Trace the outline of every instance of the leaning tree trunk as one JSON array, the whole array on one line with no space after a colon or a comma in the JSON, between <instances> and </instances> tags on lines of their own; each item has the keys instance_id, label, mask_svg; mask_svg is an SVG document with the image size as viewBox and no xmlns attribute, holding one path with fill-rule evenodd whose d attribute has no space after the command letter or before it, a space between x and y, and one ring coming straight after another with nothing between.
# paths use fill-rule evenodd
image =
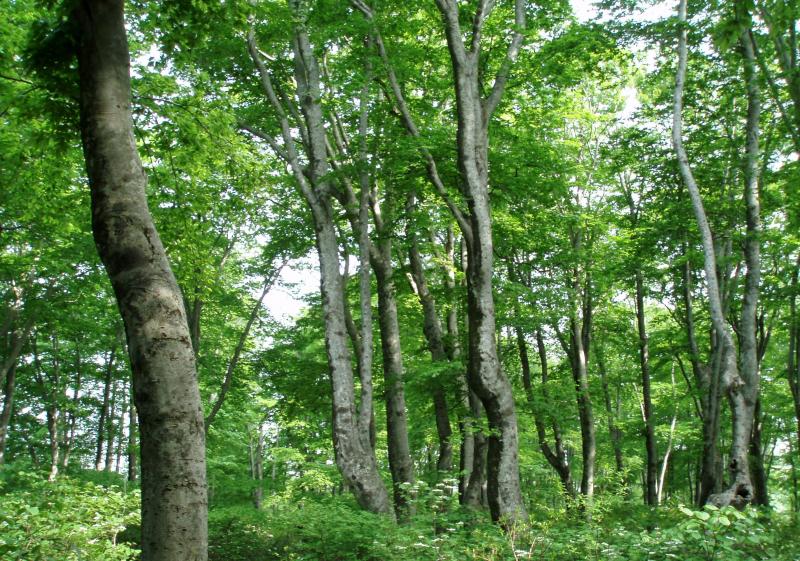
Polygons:
<instances>
[{"instance_id":1,"label":"leaning tree trunk","mask_svg":"<svg viewBox=\"0 0 800 561\"><path fill-rule=\"evenodd\" d=\"M148 208L145 193L146 178L135 144L131 119L130 64L122 0L83 0L74 8L78 32L78 71L80 79L80 107L82 140L92 199L92 226L98 251L110 279L125 327L141 433L142 561L204 561L207 557L207 502L203 416L197 382L195 360L182 297Z\"/></svg>"}]
</instances>

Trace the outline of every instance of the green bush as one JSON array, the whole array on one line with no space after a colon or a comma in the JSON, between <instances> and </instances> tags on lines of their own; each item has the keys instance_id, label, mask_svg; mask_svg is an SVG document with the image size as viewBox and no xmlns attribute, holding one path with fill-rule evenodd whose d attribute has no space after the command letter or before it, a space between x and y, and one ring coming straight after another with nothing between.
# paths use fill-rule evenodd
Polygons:
<instances>
[{"instance_id":1,"label":"green bush","mask_svg":"<svg viewBox=\"0 0 800 561\"><path fill-rule=\"evenodd\" d=\"M126 561L136 559L137 552L132 545L120 538L127 527L138 525L140 500L138 490L124 494L116 487L103 487L96 484L63 477L54 482L48 482L35 473L17 472L12 474L4 474L4 484L0 491L0 559L7 560L44 561Z\"/></svg>"}]
</instances>

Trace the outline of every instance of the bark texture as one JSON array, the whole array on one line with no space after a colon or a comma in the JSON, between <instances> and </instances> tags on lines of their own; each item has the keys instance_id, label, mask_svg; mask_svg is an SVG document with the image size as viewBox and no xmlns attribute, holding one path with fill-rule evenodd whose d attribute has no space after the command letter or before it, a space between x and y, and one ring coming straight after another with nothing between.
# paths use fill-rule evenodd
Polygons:
<instances>
[{"instance_id":1,"label":"bark texture","mask_svg":"<svg viewBox=\"0 0 800 561\"><path fill-rule=\"evenodd\" d=\"M469 206L466 221L458 212L456 216L467 243L469 257L467 270L468 332L469 353L468 376L470 386L480 398L485 409L491 431L488 441L487 462L487 494L492 519L510 523L527 518L520 487L518 456L518 432L515 406L509 381L502 371L497 352L495 314L492 279L493 275L493 251L492 226L488 185L488 133L489 121L502 96L511 68L521 48L526 21L524 1L515 2L515 28L505 58L487 97L482 96L483 87L479 61L483 26L494 6L493 2L480 0L473 17L471 42L466 46L460 22L459 5L455 0L435 0L442 17L453 70L458 115L457 144L460 189Z\"/></svg>"},{"instance_id":2,"label":"bark texture","mask_svg":"<svg viewBox=\"0 0 800 561\"><path fill-rule=\"evenodd\" d=\"M687 23L686 0L681 0L678 10L680 27L678 45L678 64L674 97L672 137L680 172L689 193L702 240L709 307L715 336L719 342L720 389L728 397L732 418L732 441L728 468L730 480L728 488L708 497L708 501L718 506L730 504L741 506L752 501L754 492L750 474L748 452L758 388L757 348L756 341L756 313L760 275L759 240L760 225L757 186L759 94L754 69L755 60L748 27L744 21L749 18L742 6L737 6L737 17L742 28L740 37L748 102L745 155L745 199L747 214L747 241L745 245L745 257L747 268L742 316L742 326L741 371L737 362L737 351L730 327L726 322L725 312L717 269L717 254L713 237L698 186L695 180L682 139L682 122L683 94L687 63Z\"/></svg>"},{"instance_id":3,"label":"bark texture","mask_svg":"<svg viewBox=\"0 0 800 561\"><path fill-rule=\"evenodd\" d=\"M265 141L287 162L312 214L320 266L322 306L326 345L332 390L333 440L337 464L348 487L352 489L359 504L367 510L392 516L393 511L386 488L380 475L370 441L368 424L359 418L356 406L354 380L344 302L344 288L339 259L339 249L332 198L335 188L330 177L324 121L321 104L320 75L318 63L311 47L302 12L304 7L297 0L289 0L289 6L296 16L293 26L292 45L295 68L296 93L302 114L302 122L299 126L308 163L303 165L297 152L288 113L275 91L269 71L262 59L252 29L248 36L248 50L256 66L265 96L277 115L281 130L282 147L271 137L254 133Z\"/></svg>"},{"instance_id":4,"label":"bark texture","mask_svg":"<svg viewBox=\"0 0 800 561\"><path fill-rule=\"evenodd\" d=\"M125 327L141 430L142 561L204 561L207 557L207 502L203 418L197 382L195 360L182 296L147 207L145 192L146 179L133 137L130 103L129 55L121 0L83 0L74 8L78 26L81 132L92 198L92 225L97 248L112 284Z\"/></svg>"}]
</instances>

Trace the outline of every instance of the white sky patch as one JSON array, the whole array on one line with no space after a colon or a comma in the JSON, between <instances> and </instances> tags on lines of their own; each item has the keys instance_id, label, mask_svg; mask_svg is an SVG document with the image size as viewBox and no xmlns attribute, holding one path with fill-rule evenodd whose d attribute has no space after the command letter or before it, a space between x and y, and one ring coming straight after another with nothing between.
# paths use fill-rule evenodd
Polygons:
<instances>
[{"instance_id":1,"label":"white sky patch","mask_svg":"<svg viewBox=\"0 0 800 561\"><path fill-rule=\"evenodd\" d=\"M320 283L318 260L315 254L293 262L283 269L275 285L265 298L264 305L274 319L286 325L290 324L299 314L305 306L304 298L318 291Z\"/></svg>"}]
</instances>

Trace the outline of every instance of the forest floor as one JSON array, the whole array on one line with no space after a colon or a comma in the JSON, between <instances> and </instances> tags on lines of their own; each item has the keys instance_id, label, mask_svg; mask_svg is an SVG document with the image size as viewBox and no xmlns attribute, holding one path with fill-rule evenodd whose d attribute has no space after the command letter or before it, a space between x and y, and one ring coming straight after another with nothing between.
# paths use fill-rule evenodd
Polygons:
<instances>
[{"instance_id":1,"label":"forest floor","mask_svg":"<svg viewBox=\"0 0 800 561\"><path fill-rule=\"evenodd\" d=\"M266 497L261 510L231 496L219 498L209 512L209 561L416 561L473 560L495 561L518 560L642 560L749 560L794 561L800 559L797 517L767 510L697 510L670 503L657 510L641 507L630 498L602 497L593 504L591 522L580 509L531 507L531 523L504 531L489 522L487 513L459 508L456 497L435 486L422 487L414 501L416 513L401 524L359 510L349 496L319 494L306 490ZM139 493L113 474L91 471L77 472L50 483L38 472L6 466L0 473L0 560L66 560L129 561L137 559Z\"/></svg>"}]
</instances>

